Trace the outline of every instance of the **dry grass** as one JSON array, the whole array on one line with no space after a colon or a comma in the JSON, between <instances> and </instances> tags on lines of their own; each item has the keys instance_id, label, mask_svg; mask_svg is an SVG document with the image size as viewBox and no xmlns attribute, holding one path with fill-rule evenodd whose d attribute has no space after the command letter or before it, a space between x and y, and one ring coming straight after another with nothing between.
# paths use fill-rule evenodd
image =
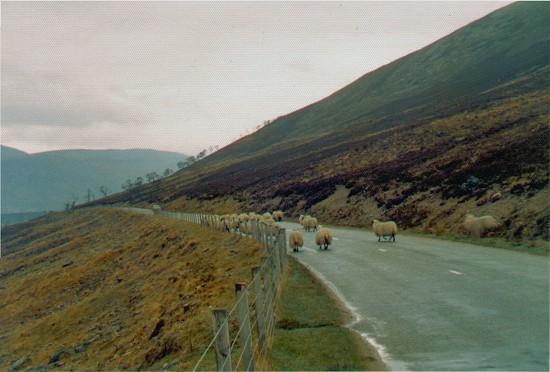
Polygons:
<instances>
[{"instance_id":1,"label":"dry grass","mask_svg":"<svg viewBox=\"0 0 550 372\"><path fill-rule=\"evenodd\" d=\"M256 242L214 231L180 221L153 216L136 215L120 211L103 209L77 211L74 216L61 219L50 217L51 222L23 224L2 233L3 248L20 249L15 253L2 257L0 264L1 299L0 306L0 370L6 370L21 357L30 358L23 368L44 366L50 369L159 369L168 362L172 369L191 369L212 337L210 311L214 307L232 307L234 300L234 282L250 280L251 267L258 265L263 251ZM50 356L65 349L56 363L49 364ZM212 359L203 368L216 368ZM189 312L184 311L183 304L191 304Z\"/></svg>"}]
</instances>

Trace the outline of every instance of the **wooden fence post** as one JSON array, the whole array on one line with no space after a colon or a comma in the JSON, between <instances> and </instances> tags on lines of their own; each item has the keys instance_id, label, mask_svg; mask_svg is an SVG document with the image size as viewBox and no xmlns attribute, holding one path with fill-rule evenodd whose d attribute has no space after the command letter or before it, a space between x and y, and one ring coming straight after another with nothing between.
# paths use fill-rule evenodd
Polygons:
<instances>
[{"instance_id":1,"label":"wooden fence post","mask_svg":"<svg viewBox=\"0 0 550 372\"><path fill-rule=\"evenodd\" d=\"M215 343L217 364L217 371L232 371L231 362L231 352L229 334L228 318L229 314L226 309L214 309L212 312L214 334L217 335Z\"/></svg>"},{"instance_id":2,"label":"wooden fence post","mask_svg":"<svg viewBox=\"0 0 550 372\"><path fill-rule=\"evenodd\" d=\"M254 371L254 356L252 346L252 336L250 322L248 300L248 293L246 283L236 283L235 286L237 306L236 306L238 323L240 331L239 336L239 342L243 350L242 355L243 366L242 370L250 371Z\"/></svg>"},{"instance_id":3,"label":"wooden fence post","mask_svg":"<svg viewBox=\"0 0 550 372\"><path fill-rule=\"evenodd\" d=\"M260 267L253 267L252 270L252 274L254 285L254 304L256 315L258 335L258 341L260 353L261 355L265 355L266 350L265 345L266 341L265 318L263 305L262 286L260 271Z\"/></svg>"}]
</instances>

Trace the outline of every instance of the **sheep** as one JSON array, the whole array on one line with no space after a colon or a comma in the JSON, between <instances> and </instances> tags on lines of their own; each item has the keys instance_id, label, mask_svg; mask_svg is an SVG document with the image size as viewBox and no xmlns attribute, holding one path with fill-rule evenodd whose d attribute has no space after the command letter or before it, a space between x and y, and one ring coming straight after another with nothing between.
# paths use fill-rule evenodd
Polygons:
<instances>
[{"instance_id":1,"label":"sheep","mask_svg":"<svg viewBox=\"0 0 550 372\"><path fill-rule=\"evenodd\" d=\"M318 225L318 221L316 218L312 217L308 217L303 220L303 224L304 230L308 231L312 230L317 231Z\"/></svg>"},{"instance_id":2,"label":"sheep","mask_svg":"<svg viewBox=\"0 0 550 372\"><path fill-rule=\"evenodd\" d=\"M236 232L239 227L239 223L237 218L232 215L226 215L222 216L221 221L225 227L225 230L229 232L232 231Z\"/></svg>"},{"instance_id":3,"label":"sheep","mask_svg":"<svg viewBox=\"0 0 550 372\"><path fill-rule=\"evenodd\" d=\"M374 220L372 224L373 230L375 234L378 238L378 241L381 241L381 238L387 236L395 242L396 241L395 236L397 233L397 226L395 222L391 221L385 222L381 222L377 220Z\"/></svg>"},{"instance_id":4,"label":"sheep","mask_svg":"<svg viewBox=\"0 0 550 372\"><path fill-rule=\"evenodd\" d=\"M463 223L464 229L467 235L477 236L479 237L483 236L486 231L494 229L499 225L497 221L494 217L489 215L478 217L476 217L470 214L467 214Z\"/></svg>"},{"instance_id":5,"label":"sheep","mask_svg":"<svg viewBox=\"0 0 550 372\"><path fill-rule=\"evenodd\" d=\"M323 246L326 251L328 248L328 246L332 244L333 237L332 233L329 229L325 228L324 228L319 225L319 230L317 231L316 238L316 244L319 245L319 249L323 249Z\"/></svg>"},{"instance_id":6,"label":"sheep","mask_svg":"<svg viewBox=\"0 0 550 372\"><path fill-rule=\"evenodd\" d=\"M299 251L299 247L302 247L304 242L301 232L296 229L293 229L289 234L289 246L291 246L292 247L294 252L298 252Z\"/></svg>"},{"instance_id":7,"label":"sheep","mask_svg":"<svg viewBox=\"0 0 550 372\"><path fill-rule=\"evenodd\" d=\"M278 210L276 211L274 211L272 215L274 220L277 221L282 221L284 214L282 211Z\"/></svg>"},{"instance_id":8,"label":"sheep","mask_svg":"<svg viewBox=\"0 0 550 372\"><path fill-rule=\"evenodd\" d=\"M272 216L270 212L267 212L265 213L261 216L265 219L272 219Z\"/></svg>"},{"instance_id":9,"label":"sheep","mask_svg":"<svg viewBox=\"0 0 550 372\"><path fill-rule=\"evenodd\" d=\"M242 223L243 223L249 220L250 219L249 215L245 213L241 213L238 217L239 222Z\"/></svg>"},{"instance_id":10,"label":"sheep","mask_svg":"<svg viewBox=\"0 0 550 372\"><path fill-rule=\"evenodd\" d=\"M311 217L308 215L300 215L299 218L299 222L303 227L303 222L305 219Z\"/></svg>"}]
</instances>

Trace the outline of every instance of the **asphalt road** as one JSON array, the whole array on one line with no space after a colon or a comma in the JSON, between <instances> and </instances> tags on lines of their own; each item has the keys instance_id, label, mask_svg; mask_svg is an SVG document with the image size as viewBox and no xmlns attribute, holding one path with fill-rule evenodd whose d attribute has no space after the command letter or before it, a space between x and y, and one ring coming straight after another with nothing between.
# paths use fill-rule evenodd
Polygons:
<instances>
[{"instance_id":1,"label":"asphalt road","mask_svg":"<svg viewBox=\"0 0 550 372\"><path fill-rule=\"evenodd\" d=\"M376 346L392 370L549 370L549 258L509 251L439 240L398 235L397 242L378 242L373 233L365 230L332 228L335 239L331 248L321 252L314 242L315 233L302 231L305 241L303 249L296 253L288 251L315 271L338 292L357 317L352 327ZM300 226L292 223L282 223L287 231Z\"/></svg>"}]
</instances>

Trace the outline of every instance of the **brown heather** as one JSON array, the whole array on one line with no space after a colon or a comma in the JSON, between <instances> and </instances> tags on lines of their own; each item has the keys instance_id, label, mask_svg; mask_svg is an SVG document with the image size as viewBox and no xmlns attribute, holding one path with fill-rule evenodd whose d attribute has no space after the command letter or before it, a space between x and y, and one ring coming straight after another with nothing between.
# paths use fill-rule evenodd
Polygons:
<instances>
[{"instance_id":1,"label":"brown heather","mask_svg":"<svg viewBox=\"0 0 550 372\"><path fill-rule=\"evenodd\" d=\"M170 369L192 369L212 337L210 313L213 307L231 308L234 302L234 282L249 281L252 267L258 265L263 249L254 241L200 227L196 225L157 216L147 216L109 209L77 210L74 215L52 214L31 222L2 228L2 249L16 251L0 258L0 370L8 370L14 362L23 357L29 358L22 368L43 366L49 369L77 370L158 369L170 362ZM50 357L62 350L66 350L55 363L49 364ZM208 358L202 369L215 367L214 358ZM189 310L183 311L187 303Z\"/></svg>"}]
</instances>

